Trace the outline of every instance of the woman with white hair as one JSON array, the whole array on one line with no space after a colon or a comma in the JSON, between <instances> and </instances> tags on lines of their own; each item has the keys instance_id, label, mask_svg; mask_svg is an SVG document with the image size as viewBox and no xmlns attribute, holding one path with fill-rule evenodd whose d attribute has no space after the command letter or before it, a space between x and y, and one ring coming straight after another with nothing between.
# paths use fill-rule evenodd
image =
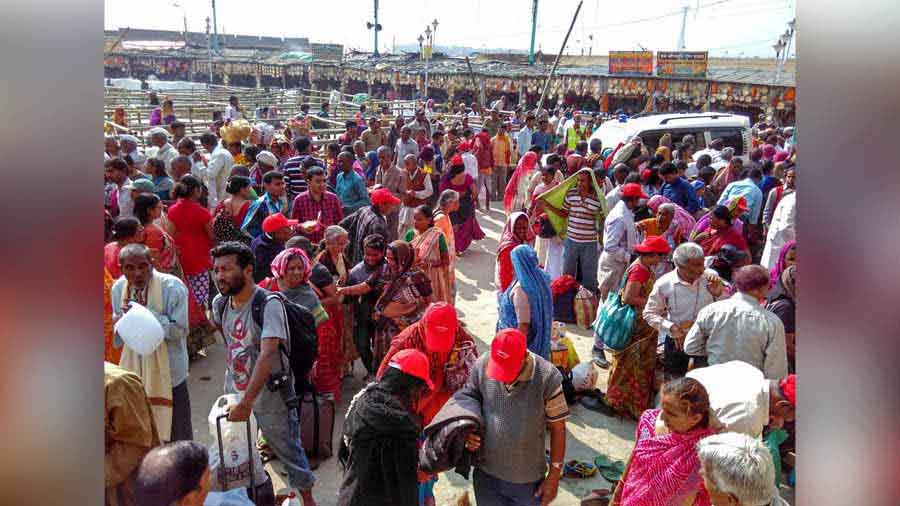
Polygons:
<instances>
[{"instance_id":1,"label":"woman with white hair","mask_svg":"<svg viewBox=\"0 0 900 506\"><path fill-rule=\"evenodd\" d=\"M326 267L334 280L334 286L344 286L348 279L350 270L353 266L346 253L346 249L349 242L349 235L346 229L338 225L331 225L325 229L323 241L319 244L319 254L314 258L316 262ZM350 312L340 296L335 300L331 294L326 294L325 301L323 305L331 318L335 320L338 334L341 340L342 366L343 374L347 375L352 369L352 363L359 355L353 340L353 324Z\"/></svg>"},{"instance_id":2,"label":"woman with white hair","mask_svg":"<svg viewBox=\"0 0 900 506\"><path fill-rule=\"evenodd\" d=\"M779 497L775 484L775 468L770 451L762 442L744 434L729 432L706 437L697 444L697 451L701 466L701 472L712 506L781 506L787 504Z\"/></svg>"},{"instance_id":3,"label":"woman with white hair","mask_svg":"<svg viewBox=\"0 0 900 506\"><path fill-rule=\"evenodd\" d=\"M649 325L659 331L660 340L664 342L664 373L666 381L686 375L689 358L684 352L684 341L687 331L693 323L701 309L723 297L723 282L716 272L705 267L704 254L703 249L695 243L687 242L678 246L672 255L675 269L658 278L653 287L643 311L643 317Z\"/></svg>"}]
</instances>

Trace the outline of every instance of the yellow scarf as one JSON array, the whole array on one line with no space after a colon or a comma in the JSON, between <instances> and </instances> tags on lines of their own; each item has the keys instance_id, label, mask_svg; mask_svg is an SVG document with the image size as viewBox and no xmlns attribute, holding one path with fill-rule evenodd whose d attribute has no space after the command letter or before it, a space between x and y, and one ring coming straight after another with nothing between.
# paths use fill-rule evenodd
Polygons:
<instances>
[{"instance_id":1,"label":"yellow scarf","mask_svg":"<svg viewBox=\"0 0 900 506\"><path fill-rule=\"evenodd\" d=\"M171 374L167 344L165 339L151 355L140 355L124 344L119 366L131 371L140 376L152 408L153 415L160 440L166 442L170 441L171 433L173 402ZM158 277L155 272L149 281L147 300L147 308L159 314L163 313L162 288ZM131 289L127 281L122 293L122 307L127 303Z\"/></svg>"}]
</instances>

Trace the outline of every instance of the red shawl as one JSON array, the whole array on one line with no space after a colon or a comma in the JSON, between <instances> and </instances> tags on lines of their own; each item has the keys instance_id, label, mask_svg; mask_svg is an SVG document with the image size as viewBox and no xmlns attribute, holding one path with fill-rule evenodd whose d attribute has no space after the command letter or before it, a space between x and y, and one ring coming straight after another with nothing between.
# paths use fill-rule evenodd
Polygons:
<instances>
[{"instance_id":1,"label":"red shawl","mask_svg":"<svg viewBox=\"0 0 900 506\"><path fill-rule=\"evenodd\" d=\"M423 417L423 426L427 426L453 393L444 387L444 369L452 352L440 353L432 353L427 351L425 344L425 323L423 318L405 329L393 338L390 347L380 365L375 378L380 379L384 374L393 356L404 349L415 349L420 351L428 357L430 371L429 375L434 385L434 390L425 390L420 396L414 407L416 413ZM454 346L458 346L462 343L475 341L461 324L457 329L456 340Z\"/></svg>"},{"instance_id":2,"label":"red shawl","mask_svg":"<svg viewBox=\"0 0 900 506\"><path fill-rule=\"evenodd\" d=\"M519 182L522 178L529 177L534 170L537 163L537 153L530 151L521 157L516 168L507 185L505 190L504 201L504 209L509 212L517 195Z\"/></svg>"},{"instance_id":3,"label":"red shawl","mask_svg":"<svg viewBox=\"0 0 900 506\"><path fill-rule=\"evenodd\" d=\"M700 474L700 464L695 447L698 441L707 436L716 433L712 428L696 429L687 434L669 433L658 437L655 432L655 424L661 410L646 410L639 421L636 433L636 442L622 492L621 506L667 506L680 503L685 498L696 493L694 506L710 506L710 501Z\"/></svg>"},{"instance_id":4,"label":"red shawl","mask_svg":"<svg viewBox=\"0 0 900 506\"><path fill-rule=\"evenodd\" d=\"M521 218L528 219L524 212L514 212L508 219L500 238L497 255L497 266L495 274L495 284L499 291L505 291L512 282L515 276L513 267L511 261L511 251L517 246L524 243L514 234L515 222ZM527 235L525 243L533 246L535 234L529 225L527 228Z\"/></svg>"},{"instance_id":5,"label":"red shawl","mask_svg":"<svg viewBox=\"0 0 900 506\"><path fill-rule=\"evenodd\" d=\"M714 256L721 250L724 245L731 244L739 250L744 251L748 249L747 243L743 236L732 227L729 227L721 230L712 230L707 238L700 242L700 245L703 249L705 256Z\"/></svg>"}]
</instances>

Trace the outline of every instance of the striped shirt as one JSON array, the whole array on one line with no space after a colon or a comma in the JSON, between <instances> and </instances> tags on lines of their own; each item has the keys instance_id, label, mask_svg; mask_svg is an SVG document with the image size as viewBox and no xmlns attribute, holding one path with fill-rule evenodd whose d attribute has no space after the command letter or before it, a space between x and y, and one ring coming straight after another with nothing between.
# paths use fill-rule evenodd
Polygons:
<instances>
[{"instance_id":1,"label":"striped shirt","mask_svg":"<svg viewBox=\"0 0 900 506\"><path fill-rule=\"evenodd\" d=\"M310 158L316 158L310 154L303 154L289 159L282 165L282 171L285 175L285 183L291 197L295 197L308 190L308 186L305 176L304 178L305 171L303 168L303 162ZM324 168L325 164L320 160L319 165Z\"/></svg>"},{"instance_id":2,"label":"striped shirt","mask_svg":"<svg viewBox=\"0 0 900 506\"><path fill-rule=\"evenodd\" d=\"M598 238L596 221L598 216L603 210L602 203L594 196L583 197L580 195L577 187L573 187L566 195L563 205L563 210L568 212L567 238L575 242L596 242Z\"/></svg>"}]
</instances>

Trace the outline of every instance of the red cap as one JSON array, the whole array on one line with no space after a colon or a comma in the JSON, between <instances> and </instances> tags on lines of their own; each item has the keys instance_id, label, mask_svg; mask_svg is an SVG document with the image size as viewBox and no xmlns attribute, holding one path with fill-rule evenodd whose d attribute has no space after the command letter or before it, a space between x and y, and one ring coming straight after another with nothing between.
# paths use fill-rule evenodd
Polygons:
<instances>
[{"instance_id":1,"label":"red cap","mask_svg":"<svg viewBox=\"0 0 900 506\"><path fill-rule=\"evenodd\" d=\"M454 154L450 161L450 166L455 166L464 165L464 163L460 155L458 154Z\"/></svg>"},{"instance_id":2,"label":"red cap","mask_svg":"<svg viewBox=\"0 0 900 506\"><path fill-rule=\"evenodd\" d=\"M453 306L445 302L437 302L431 304L426 310L423 318L425 329L425 344L428 351L434 353L445 353L451 351L455 342L458 326L458 322L456 312Z\"/></svg>"},{"instance_id":3,"label":"red cap","mask_svg":"<svg viewBox=\"0 0 900 506\"><path fill-rule=\"evenodd\" d=\"M262 224L262 228L264 232L269 234L286 227L297 225L299 221L287 219L282 213L276 213L270 215L263 220Z\"/></svg>"},{"instance_id":4,"label":"red cap","mask_svg":"<svg viewBox=\"0 0 900 506\"><path fill-rule=\"evenodd\" d=\"M649 180L650 176L652 175L652 171L649 169L642 169L640 172L640 180L645 181Z\"/></svg>"},{"instance_id":5,"label":"red cap","mask_svg":"<svg viewBox=\"0 0 900 506\"><path fill-rule=\"evenodd\" d=\"M792 406L796 407L796 383L795 385L796 378L796 374L790 374L779 382L779 386L782 391L787 399L792 405Z\"/></svg>"},{"instance_id":6,"label":"red cap","mask_svg":"<svg viewBox=\"0 0 900 506\"><path fill-rule=\"evenodd\" d=\"M390 203L391 204L399 204L401 201L391 193L389 189L385 188L381 188L371 193L371 199L372 203L378 205Z\"/></svg>"},{"instance_id":7,"label":"red cap","mask_svg":"<svg viewBox=\"0 0 900 506\"><path fill-rule=\"evenodd\" d=\"M667 254L670 250L670 246L666 240L661 236L650 236L645 238L643 242L634 247L634 251L638 253L650 253Z\"/></svg>"},{"instance_id":8,"label":"red cap","mask_svg":"<svg viewBox=\"0 0 900 506\"><path fill-rule=\"evenodd\" d=\"M623 185L622 191L621 193L623 198L649 198L642 190L641 186L636 183L628 183Z\"/></svg>"},{"instance_id":9,"label":"red cap","mask_svg":"<svg viewBox=\"0 0 900 506\"><path fill-rule=\"evenodd\" d=\"M512 383L518 376L527 353L526 336L517 329L504 329L497 334L491 344L491 352L486 371L487 377L503 383Z\"/></svg>"},{"instance_id":10,"label":"red cap","mask_svg":"<svg viewBox=\"0 0 900 506\"><path fill-rule=\"evenodd\" d=\"M468 141L461 141L457 148L460 151L466 151L470 150L470 145Z\"/></svg>"},{"instance_id":11,"label":"red cap","mask_svg":"<svg viewBox=\"0 0 900 506\"><path fill-rule=\"evenodd\" d=\"M434 386L430 376L430 367L428 359L426 355L420 351L415 349L404 349L395 354L390 360L388 365L401 371L408 375L418 378L424 381L430 390L434 390Z\"/></svg>"}]
</instances>

